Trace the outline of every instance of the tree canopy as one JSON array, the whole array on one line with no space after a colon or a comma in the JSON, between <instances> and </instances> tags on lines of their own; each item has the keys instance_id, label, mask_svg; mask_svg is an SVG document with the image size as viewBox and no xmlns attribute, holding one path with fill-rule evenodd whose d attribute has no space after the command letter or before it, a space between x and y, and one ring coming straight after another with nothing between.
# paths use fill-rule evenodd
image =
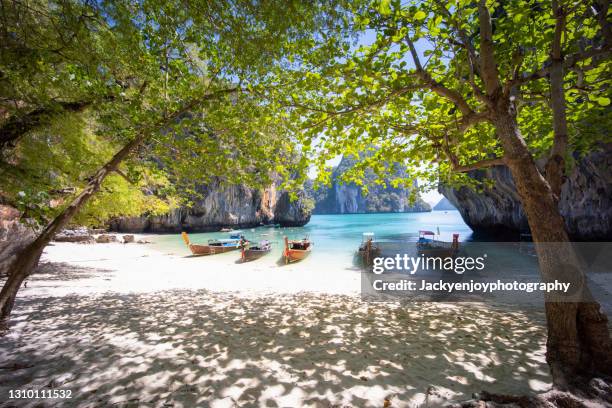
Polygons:
<instances>
[{"instance_id":1,"label":"tree canopy","mask_svg":"<svg viewBox=\"0 0 612 408\"><path fill-rule=\"evenodd\" d=\"M285 114L271 109L254 91L256 87L281 86L267 82L272 67L290 64L288 55L294 57L307 52L327 30L338 32L345 24L342 7L329 7L327 2L276 2L124 1L91 2L61 0L49 2L31 2L3 1L2 57L0 67L0 148L1 154L0 171L5 180L0 192L4 200L25 210L26 214L44 220L57 213L73 194L85 186L95 170L108 161L114 152L139 135L143 136L135 153L122 162L115 175L105 181L100 195L90 202L76 221L97 224L123 210L123 215L162 211L193 192L193 183L204 183L212 177L220 177L229 183L256 185L269 182L273 172L289 179L295 154L294 131ZM118 196L126 206L116 207Z\"/></svg>"},{"instance_id":2,"label":"tree canopy","mask_svg":"<svg viewBox=\"0 0 612 408\"><path fill-rule=\"evenodd\" d=\"M439 181L469 183L474 181L460 174L467 170L499 164L503 150L490 119L491 106L485 97L488 91L479 57L485 53L494 54L499 77L503 82L503 91L516 100L519 127L534 157L544 157L550 152L554 139L549 75L556 20L549 3L527 1L487 2L492 22L490 43L482 42L477 1L426 1L404 2L384 0L370 3L355 11L354 19L360 42L345 42L341 47L352 50L324 64L313 63L291 73L296 83L291 94L278 95L281 104L290 107L305 129L301 140L318 165L320 181L325 182L330 174L325 162L341 153L356 156L363 151L373 152L353 170L352 179L362 178L367 167L372 168L382 177L389 172L387 163L400 162L410 167L408 174L426 182L424 188L434 188ZM561 44L565 58L564 92L567 103L567 117L570 124L568 159L571 167L571 153L581 154L597 148L598 143L609 141L610 65L605 21L607 10L603 4L579 2L564 5L565 24Z\"/></svg>"}]
</instances>

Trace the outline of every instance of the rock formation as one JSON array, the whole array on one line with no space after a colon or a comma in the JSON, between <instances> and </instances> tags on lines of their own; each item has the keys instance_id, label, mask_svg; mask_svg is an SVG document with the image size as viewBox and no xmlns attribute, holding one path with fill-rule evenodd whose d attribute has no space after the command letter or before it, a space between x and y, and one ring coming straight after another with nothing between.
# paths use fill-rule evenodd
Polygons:
<instances>
[{"instance_id":1,"label":"rock formation","mask_svg":"<svg viewBox=\"0 0 612 408\"><path fill-rule=\"evenodd\" d=\"M457 208L445 197L443 197L433 208L434 211L445 211L456 210Z\"/></svg>"},{"instance_id":2,"label":"rock formation","mask_svg":"<svg viewBox=\"0 0 612 408\"><path fill-rule=\"evenodd\" d=\"M593 152L581 158L577 158L564 183L559 203L559 209L565 220L568 231L572 239L586 241L597 240L612 241L612 144L602 146L602 150ZM493 186L483 192L477 192L467 187L455 189L441 185L439 190L460 212L465 222L476 232L500 234L517 237L519 231L528 232L528 225L509 170L502 166L484 170L479 170L468 173L470 177L480 180L487 178L493 181Z\"/></svg>"},{"instance_id":3,"label":"rock formation","mask_svg":"<svg viewBox=\"0 0 612 408\"><path fill-rule=\"evenodd\" d=\"M226 186L217 181L205 186L198 186L197 190L201 197L195 200L191 207L178 208L165 215L154 216L124 217L112 220L109 225L111 230L125 232L175 232L186 231L199 232L216 231L224 227L247 228L269 223L278 223L284 226L303 226L310 220L310 211L304 205L304 197L291 203L286 192L278 191L276 182L264 189L253 189L238 185Z\"/></svg>"},{"instance_id":4,"label":"rock formation","mask_svg":"<svg viewBox=\"0 0 612 408\"><path fill-rule=\"evenodd\" d=\"M25 221L21 220L21 213L16 209L10 206L0 204L0 276L6 275L9 264L13 261L14 254L18 251L23 248L34 240L36 236L36 228L32 222Z\"/></svg>"},{"instance_id":5,"label":"rock formation","mask_svg":"<svg viewBox=\"0 0 612 408\"><path fill-rule=\"evenodd\" d=\"M315 199L314 214L372 213L389 212L422 212L431 211L431 207L418 196L414 202L410 202L411 189L400 187L396 188L389 186L381 186L374 183L374 174L366 175L366 182L369 192L368 196L364 194L362 188L352 183L344 184L339 182L339 177L349 168L354 165L356 159L343 158L333 172L331 187L327 188L322 187L312 193ZM416 181L413 188L417 188Z\"/></svg>"},{"instance_id":6,"label":"rock formation","mask_svg":"<svg viewBox=\"0 0 612 408\"><path fill-rule=\"evenodd\" d=\"M283 192L278 199L274 213L274 223L278 223L282 226L293 227L300 227L306 224L310 219L312 210L311 199L306 197L306 193L303 191L299 193L296 201L291 201L289 193Z\"/></svg>"}]
</instances>

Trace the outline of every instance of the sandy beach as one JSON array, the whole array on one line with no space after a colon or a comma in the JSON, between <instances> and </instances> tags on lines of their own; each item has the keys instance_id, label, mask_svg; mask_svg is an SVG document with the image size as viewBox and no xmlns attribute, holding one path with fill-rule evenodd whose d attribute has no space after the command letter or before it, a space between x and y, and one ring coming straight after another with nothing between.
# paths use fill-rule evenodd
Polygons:
<instances>
[{"instance_id":1,"label":"sandy beach","mask_svg":"<svg viewBox=\"0 0 612 408\"><path fill-rule=\"evenodd\" d=\"M548 390L551 381L545 359L544 313L473 303L368 303L360 300L360 272L352 268L328 268L307 262L286 266L236 263L237 253L201 258L165 253L150 245L110 243L90 245L55 243L47 248L38 270L18 297L9 334L0 339L0 395L7 395L9 389L71 389L71 400L45 400L45 406L258 407L340 406L363 407L382 407L387 399L392 407L442 406L450 402L470 399L473 393L484 389L497 393L530 394ZM12 400L0 406L40 406L40 401Z\"/></svg>"}]
</instances>

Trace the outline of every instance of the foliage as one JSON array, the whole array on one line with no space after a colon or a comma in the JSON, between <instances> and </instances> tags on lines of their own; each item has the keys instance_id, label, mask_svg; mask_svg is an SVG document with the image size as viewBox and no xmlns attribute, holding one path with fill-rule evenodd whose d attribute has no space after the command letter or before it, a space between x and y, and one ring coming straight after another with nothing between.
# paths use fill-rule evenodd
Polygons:
<instances>
[{"instance_id":1,"label":"foliage","mask_svg":"<svg viewBox=\"0 0 612 408\"><path fill-rule=\"evenodd\" d=\"M86 205L77 215L72 224L91 226L104 226L106 221L114 217L125 216L137 216L145 214L156 215L164 214L176 206L176 198L172 196L157 196L150 188L157 187L154 181L145 179L143 184L135 186L118 175L111 175L105 180L102 190L95 196ZM166 186L167 180L163 180L162 186Z\"/></svg>"},{"instance_id":2,"label":"foliage","mask_svg":"<svg viewBox=\"0 0 612 408\"><path fill-rule=\"evenodd\" d=\"M355 182L363 178L368 167L382 180L388 172L385 163L404 162L410 175L424 181L422 188L435 188L440 180L450 184L473 184L477 182L454 169L504 154L487 112L488 107L482 97L486 92L481 70L473 61L482 53L477 2L458 0L443 2L437 0L400 2L396 0L373 1L356 9L353 18L361 40L358 47L352 46L349 40L339 48L352 50L323 64L312 63L304 69L282 74L296 83L289 95L278 92L275 97L292 111L294 120L300 122L305 130L300 141L318 169L318 183L328 184L331 170L325 163L341 154L354 155L370 152L345 176ZM532 153L537 157L545 156L550 149L553 137L547 75L527 77L548 64L555 22L549 4L519 0L507 2L486 2L493 19L493 47L499 75L505 85L514 81L519 85L511 86L518 110L519 127ZM601 56L579 59L566 71L565 80L571 148L574 152L588 152L603 142L609 142L610 100L609 80L610 60ZM596 48L602 42L600 14L605 12L584 2L567 4L567 24L563 43L565 56Z\"/></svg>"},{"instance_id":3,"label":"foliage","mask_svg":"<svg viewBox=\"0 0 612 408\"><path fill-rule=\"evenodd\" d=\"M259 185L269 182L273 172L290 182L295 155L294 128L287 115L258 95L269 87L287 86L271 82L269 73L273 68L291 64L314 48L327 31L335 32L347 24L340 1L331 8L325 0L306 3L298 1L201 1L117 0L98 2L63 1L3 2L2 58L0 64L0 139L2 143L3 199L15 202L43 221L52 218L71 197L66 192L81 189L90 175L131 139L142 138L144 142L131 158L118 169L127 177L113 176L106 180L101 192L78 218L79 222L98 223L119 213L158 212L191 198L194 183L204 183L214 177L226 182ZM9 139L17 127L17 138ZM146 188L159 190L154 195Z\"/></svg>"},{"instance_id":4,"label":"foliage","mask_svg":"<svg viewBox=\"0 0 612 408\"><path fill-rule=\"evenodd\" d=\"M27 134L6 160L0 161L0 177L4 180L0 192L4 200L12 204L23 212L25 217L44 222L67 203L74 192L84 187L88 177L109 158L116 149L114 144L94 136L88 124L92 120L86 115L70 115L64 114L53 119L48 127ZM151 170L143 165L138 169L148 175L138 183L132 183L118 175L107 178L101 192L81 213L75 221L82 225L101 225L105 219L122 214L137 215L146 212L159 213L167 210L175 198L167 193L168 181L163 174L152 174ZM152 188L165 193L163 199L151 193Z\"/></svg>"}]
</instances>

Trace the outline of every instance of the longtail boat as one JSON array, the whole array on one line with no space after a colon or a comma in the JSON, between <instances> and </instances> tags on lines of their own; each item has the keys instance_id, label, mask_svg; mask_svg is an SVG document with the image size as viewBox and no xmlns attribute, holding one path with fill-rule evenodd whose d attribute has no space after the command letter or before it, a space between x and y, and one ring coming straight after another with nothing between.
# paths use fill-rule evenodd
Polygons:
<instances>
[{"instance_id":1,"label":"longtail boat","mask_svg":"<svg viewBox=\"0 0 612 408\"><path fill-rule=\"evenodd\" d=\"M249 244L248 241L242 236L233 235L228 239L212 239L208 241L208 245L191 243L189 238L186 232L182 232L182 237L184 241L189 248L193 255L210 255L228 252L239 249Z\"/></svg>"},{"instance_id":2,"label":"longtail boat","mask_svg":"<svg viewBox=\"0 0 612 408\"><path fill-rule=\"evenodd\" d=\"M271 251L271 244L268 240L263 240L257 245L245 247L242 247L242 252L241 256L242 262L246 262L258 259L270 253Z\"/></svg>"},{"instance_id":3,"label":"longtail boat","mask_svg":"<svg viewBox=\"0 0 612 408\"><path fill-rule=\"evenodd\" d=\"M374 258L379 257L381 253L381 249L379 245L375 240L374 232L364 232L362 236L362 241L358 250L363 262L363 264L367 266L372 265Z\"/></svg>"},{"instance_id":4,"label":"longtail boat","mask_svg":"<svg viewBox=\"0 0 612 408\"><path fill-rule=\"evenodd\" d=\"M453 234L453 242L446 242L435 239L435 233L431 231L421 230L419 233L419 239L417 242L417 248L418 252L428 257L438 257L443 258L456 256L459 250L459 234Z\"/></svg>"},{"instance_id":5,"label":"longtail boat","mask_svg":"<svg viewBox=\"0 0 612 408\"><path fill-rule=\"evenodd\" d=\"M283 256L285 260L285 264L302 260L310 254L313 243L312 243L306 238L299 240L290 240L286 237L284 238L285 246L283 253Z\"/></svg>"}]
</instances>

